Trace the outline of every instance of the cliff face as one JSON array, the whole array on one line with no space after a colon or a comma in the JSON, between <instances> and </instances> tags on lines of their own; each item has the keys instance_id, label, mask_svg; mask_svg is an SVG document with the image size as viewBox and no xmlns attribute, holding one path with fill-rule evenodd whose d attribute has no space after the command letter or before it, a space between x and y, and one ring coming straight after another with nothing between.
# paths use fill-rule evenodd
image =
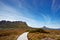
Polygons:
<instances>
[{"instance_id":1,"label":"cliff face","mask_svg":"<svg viewBox=\"0 0 60 40\"><path fill-rule=\"evenodd\" d=\"M0 20L0 28L28 28L28 24L27 26L26 22L18 21L11 21L13 22L9 21L2 20L1 22Z\"/></svg>"}]
</instances>

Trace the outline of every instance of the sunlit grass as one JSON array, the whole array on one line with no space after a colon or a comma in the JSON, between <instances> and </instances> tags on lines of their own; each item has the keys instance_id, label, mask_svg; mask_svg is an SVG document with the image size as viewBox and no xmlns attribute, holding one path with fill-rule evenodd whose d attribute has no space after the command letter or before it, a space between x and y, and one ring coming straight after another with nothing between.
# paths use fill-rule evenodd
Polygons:
<instances>
[{"instance_id":1,"label":"sunlit grass","mask_svg":"<svg viewBox=\"0 0 60 40\"><path fill-rule=\"evenodd\" d=\"M26 29L15 29L13 30L0 30L0 40L17 40L17 37L26 31Z\"/></svg>"},{"instance_id":2,"label":"sunlit grass","mask_svg":"<svg viewBox=\"0 0 60 40\"><path fill-rule=\"evenodd\" d=\"M60 40L60 30L44 30L50 33L46 33L36 32L30 33L28 34L28 38L32 40L40 40L45 38L49 38L57 40ZM57 33L56 34L56 32L57 32Z\"/></svg>"}]
</instances>

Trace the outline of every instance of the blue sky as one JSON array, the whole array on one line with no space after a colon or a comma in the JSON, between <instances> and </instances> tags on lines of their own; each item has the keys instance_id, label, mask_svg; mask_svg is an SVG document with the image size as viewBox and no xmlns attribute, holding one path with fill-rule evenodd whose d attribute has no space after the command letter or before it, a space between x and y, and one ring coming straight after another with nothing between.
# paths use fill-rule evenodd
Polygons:
<instances>
[{"instance_id":1,"label":"blue sky","mask_svg":"<svg viewBox=\"0 0 60 40\"><path fill-rule=\"evenodd\" d=\"M29 26L34 27L39 27L37 28L44 26L46 26L52 28L60 28L60 0L0 0L0 20L4 20L17 21L25 21Z\"/></svg>"}]
</instances>

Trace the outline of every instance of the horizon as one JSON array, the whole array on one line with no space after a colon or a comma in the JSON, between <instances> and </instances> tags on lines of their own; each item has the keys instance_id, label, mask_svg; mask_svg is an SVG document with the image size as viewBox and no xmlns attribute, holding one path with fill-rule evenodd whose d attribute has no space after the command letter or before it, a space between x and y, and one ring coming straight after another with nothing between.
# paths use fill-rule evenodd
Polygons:
<instances>
[{"instance_id":1,"label":"horizon","mask_svg":"<svg viewBox=\"0 0 60 40\"><path fill-rule=\"evenodd\" d=\"M21 22L25 22L29 27L36 28L47 28L56 29L60 29L60 28L54 28L48 27L44 25L45 26L35 27L29 26L25 21L21 21ZM17 20L12 21L8 20L0 20L1 21L6 21L15 22Z\"/></svg>"},{"instance_id":2,"label":"horizon","mask_svg":"<svg viewBox=\"0 0 60 40\"><path fill-rule=\"evenodd\" d=\"M49 28L60 28L60 0L0 0L0 22L1 20L14 21L21 21L26 22L29 26L39 28L45 26L47 26Z\"/></svg>"}]
</instances>

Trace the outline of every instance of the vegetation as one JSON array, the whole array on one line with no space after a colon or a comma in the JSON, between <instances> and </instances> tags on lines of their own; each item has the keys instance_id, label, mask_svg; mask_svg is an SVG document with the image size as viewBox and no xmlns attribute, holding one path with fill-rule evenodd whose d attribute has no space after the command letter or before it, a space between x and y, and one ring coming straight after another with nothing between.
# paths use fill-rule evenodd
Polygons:
<instances>
[{"instance_id":1,"label":"vegetation","mask_svg":"<svg viewBox=\"0 0 60 40\"><path fill-rule=\"evenodd\" d=\"M0 22L0 40L17 40L17 37L23 33L27 31L29 32L28 36L29 40L40 40L44 38L51 38L56 40L60 40L60 30L44 30L49 28L43 27L45 28L32 28L27 25L26 22L18 21L7 21L3 20L1 21Z\"/></svg>"},{"instance_id":2,"label":"vegetation","mask_svg":"<svg viewBox=\"0 0 60 40\"><path fill-rule=\"evenodd\" d=\"M34 29L29 30L30 33L40 32L41 33L49 33L44 30L45 29L40 28L36 28Z\"/></svg>"},{"instance_id":3,"label":"vegetation","mask_svg":"<svg viewBox=\"0 0 60 40\"><path fill-rule=\"evenodd\" d=\"M11 21L13 22L9 21L2 20L1 22L0 20L0 29L10 29L21 28L19 29L23 28L21 29L28 28L28 26L25 22L19 21Z\"/></svg>"},{"instance_id":4,"label":"vegetation","mask_svg":"<svg viewBox=\"0 0 60 40\"><path fill-rule=\"evenodd\" d=\"M56 40L60 40L60 30L45 30L46 32L50 32L49 33L37 32L32 32L34 33L30 32L28 35L29 40L40 40L46 38L50 38Z\"/></svg>"},{"instance_id":5,"label":"vegetation","mask_svg":"<svg viewBox=\"0 0 60 40\"><path fill-rule=\"evenodd\" d=\"M1 22L0 20L0 40L17 40L17 37L28 30L29 29L31 28L29 27L28 26L25 22L19 21L11 21L13 22L9 21L2 20Z\"/></svg>"},{"instance_id":6,"label":"vegetation","mask_svg":"<svg viewBox=\"0 0 60 40\"><path fill-rule=\"evenodd\" d=\"M18 36L22 34L22 33L26 31L26 29L14 29L12 30L0 30L0 40L17 40Z\"/></svg>"}]
</instances>

